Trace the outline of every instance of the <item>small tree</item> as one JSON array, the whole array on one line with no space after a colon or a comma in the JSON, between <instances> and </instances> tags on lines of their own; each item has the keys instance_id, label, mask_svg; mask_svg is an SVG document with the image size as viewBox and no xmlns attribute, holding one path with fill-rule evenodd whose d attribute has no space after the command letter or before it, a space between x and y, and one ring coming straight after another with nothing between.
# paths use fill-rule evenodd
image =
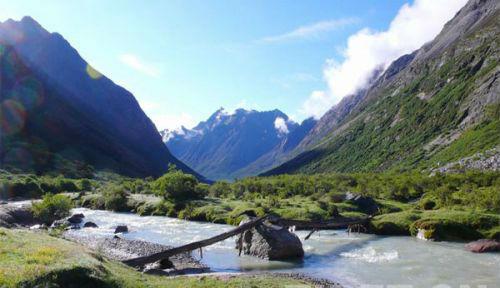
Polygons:
<instances>
[{"instance_id":1,"label":"small tree","mask_svg":"<svg viewBox=\"0 0 500 288\"><path fill-rule=\"evenodd\" d=\"M128 211L127 198L127 194L124 187L120 185L111 184L103 188L105 189L103 193L104 199L104 205L106 210L119 211Z\"/></svg>"},{"instance_id":2,"label":"small tree","mask_svg":"<svg viewBox=\"0 0 500 288\"><path fill-rule=\"evenodd\" d=\"M199 196L196 188L198 184L198 180L192 175L184 173L178 170L173 169L169 169L169 172L165 174L156 180L152 184L152 188L154 192L158 195L162 196L167 199L178 200L192 199L201 197Z\"/></svg>"},{"instance_id":3,"label":"small tree","mask_svg":"<svg viewBox=\"0 0 500 288\"><path fill-rule=\"evenodd\" d=\"M46 224L49 225L56 220L69 216L72 205L70 198L64 195L59 194L57 195L50 194L46 194L41 202L33 203L32 208L33 213L35 217L39 219Z\"/></svg>"}]
</instances>

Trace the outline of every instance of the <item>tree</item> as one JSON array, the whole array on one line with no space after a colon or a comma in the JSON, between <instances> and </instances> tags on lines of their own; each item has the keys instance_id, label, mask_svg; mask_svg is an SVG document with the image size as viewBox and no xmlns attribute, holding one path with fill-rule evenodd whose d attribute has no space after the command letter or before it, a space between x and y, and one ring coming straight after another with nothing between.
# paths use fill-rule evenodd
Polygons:
<instances>
[{"instance_id":1,"label":"tree","mask_svg":"<svg viewBox=\"0 0 500 288\"><path fill-rule=\"evenodd\" d=\"M152 188L154 192L158 195L162 196L167 199L178 200L182 200L198 198L200 197L197 192L198 181L193 175L187 174L169 167L169 171L165 174L156 180L152 184Z\"/></svg>"}]
</instances>

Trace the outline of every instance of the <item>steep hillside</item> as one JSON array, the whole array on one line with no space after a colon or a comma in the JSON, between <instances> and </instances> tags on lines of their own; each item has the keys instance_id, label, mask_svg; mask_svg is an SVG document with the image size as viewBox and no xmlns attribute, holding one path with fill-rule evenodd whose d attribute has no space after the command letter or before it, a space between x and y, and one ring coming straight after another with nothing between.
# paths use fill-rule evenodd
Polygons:
<instances>
[{"instance_id":1,"label":"steep hillside","mask_svg":"<svg viewBox=\"0 0 500 288\"><path fill-rule=\"evenodd\" d=\"M288 116L278 110L260 112L253 110L238 109L232 115L221 109L212 114L209 119L200 123L192 129L182 128L176 131L163 131L162 136L167 146L174 155L210 179L229 179L251 175L255 175L273 166L277 155L293 150L314 125L315 121L309 118L301 125L289 120Z\"/></svg>"},{"instance_id":2,"label":"steep hillside","mask_svg":"<svg viewBox=\"0 0 500 288\"><path fill-rule=\"evenodd\" d=\"M67 174L68 170L79 171L79 164L87 167L92 166L97 169L108 170L132 176L157 176L166 171L170 162L188 172L195 173L169 153L153 124L140 108L133 95L104 76L87 64L62 36L56 33L49 33L31 18L25 17L19 22L9 20L0 24L1 97L2 109L1 117L2 123L0 155L2 168L16 168L42 173L53 169Z\"/></svg>"},{"instance_id":3,"label":"steep hillside","mask_svg":"<svg viewBox=\"0 0 500 288\"><path fill-rule=\"evenodd\" d=\"M397 60L369 87L358 95L347 98L323 117L312 131L321 137L309 136L304 139L309 142L299 145L305 152L265 174L274 174L304 172L309 173L336 171L378 171L390 169L421 169L441 165L500 145L500 128L499 41L500 29L499 2L492 0L472 0L446 24L440 34L432 41L410 55L406 55ZM341 109L346 102L351 106L348 110ZM322 127L327 131L316 131Z\"/></svg>"}]
</instances>

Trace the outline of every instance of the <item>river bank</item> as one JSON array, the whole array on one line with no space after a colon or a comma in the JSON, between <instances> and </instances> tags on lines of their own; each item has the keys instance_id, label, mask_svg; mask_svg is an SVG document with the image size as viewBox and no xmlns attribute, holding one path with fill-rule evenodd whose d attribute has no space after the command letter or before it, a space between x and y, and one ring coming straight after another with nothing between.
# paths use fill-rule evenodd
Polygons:
<instances>
[{"instance_id":1,"label":"river bank","mask_svg":"<svg viewBox=\"0 0 500 288\"><path fill-rule=\"evenodd\" d=\"M304 240L309 231L295 231L303 243L305 254L304 260L298 262L270 261L243 255L239 258L234 239L229 239L203 249L203 259L195 250L191 255L203 264L211 268L214 273L296 273L319 279L326 279L334 283L340 283L346 287L357 287L361 285L392 284L410 284L414 287L430 287L444 282L453 287L463 284L493 286L500 281L497 271L500 266L500 257L499 253L489 254L473 254L465 250L463 243L423 241L414 237L402 236L383 237L374 235L353 233L349 234L342 230L329 230L316 232L308 240ZM86 221L95 222L100 228L73 230L67 232L72 234L95 235L102 237L113 237L116 225L128 225L129 232L119 236L128 239L145 240L170 246L178 246L191 242L207 238L231 230L232 226L212 223L188 221L160 216L140 216L133 214L76 208L73 212L86 214Z\"/></svg>"},{"instance_id":2,"label":"river bank","mask_svg":"<svg viewBox=\"0 0 500 288\"><path fill-rule=\"evenodd\" d=\"M303 275L308 278L325 279L331 283L341 283L346 287L356 287L367 284L386 284L391 283L410 284L414 287L429 287L441 283L446 283L452 287L462 284L490 286L500 282L497 271L500 266L500 254L473 254L465 250L462 243L424 241L413 237L399 236L384 237L330 230L315 232L309 240L304 240L308 231L295 231L303 243L306 255L303 261L295 262L269 261L247 256L238 257L234 241L230 239L205 248L202 259L196 251L191 253L191 257L202 265L210 268L212 273L223 276L229 273L231 277L240 274L282 273ZM64 234L68 237L86 237L90 239L105 239L115 246L122 247L113 243L114 231L117 225L128 225L128 233L120 234L120 238L132 241L144 241L169 246L178 246L194 241L204 239L229 230L232 226L212 223L188 221L160 216L139 216L135 214L76 208L71 212L85 214L84 222L94 222L99 228L87 228L69 231Z\"/></svg>"},{"instance_id":3,"label":"river bank","mask_svg":"<svg viewBox=\"0 0 500 288\"><path fill-rule=\"evenodd\" d=\"M433 240L463 242L484 238L500 240L500 214L459 208L426 209L421 207L418 202L409 203L355 196L358 200L343 200L331 205L334 212L324 213L331 208L320 208L323 203L305 197L297 196L281 200L272 209L264 210L258 201L232 200L217 198L207 198L199 200L180 201L175 203L168 202L160 197L148 194L131 194L125 196L124 204L118 212L131 212L143 216L164 216L187 220L221 224L238 225L243 218L242 214L250 212L258 216L273 214L283 218L316 222L342 218L357 219L372 218L362 230L367 233L389 236L416 236L422 229L426 231L426 237ZM106 209L105 200L103 194L89 193L73 193L69 194L77 206L93 209Z\"/></svg>"},{"instance_id":4,"label":"river bank","mask_svg":"<svg viewBox=\"0 0 500 288\"><path fill-rule=\"evenodd\" d=\"M273 288L290 287L339 287L322 285L290 275L235 275L235 277L219 275L206 275L187 277L167 277L140 273L120 263L106 258L73 242L49 236L47 233L16 229L8 229L0 228L0 239L2 243L0 250L0 287L93 287L179 287L269 287Z\"/></svg>"}]
</instances>

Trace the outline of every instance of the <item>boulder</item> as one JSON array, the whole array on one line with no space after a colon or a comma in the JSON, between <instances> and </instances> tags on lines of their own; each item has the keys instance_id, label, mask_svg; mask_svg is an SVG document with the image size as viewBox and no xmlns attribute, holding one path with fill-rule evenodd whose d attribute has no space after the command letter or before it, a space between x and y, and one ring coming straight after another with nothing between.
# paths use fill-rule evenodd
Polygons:
<instances>
[{"instance_id":1,"label":"boulder","mask_svg":"<svg viewBox=\"0 0 500 288\"><path fill-rule=\"evenodd\" d=\"M246 255L250 255L265 259L274 260L285 260L302 258L304 256L304 252L301 241L295 234L290 232L287 228L275 225L265 222L250 230L245 231L236 241L236 248L241 250ZM248 219L243 221L239 224L241 225L249 221Z\"/></svg>"},{"instance_id":2,"label":"boulder","mask_svg":"<svg viewBox=\"0 0 500 288\"><path fill-rule=\"evenodd\" d=\"M117 226L114 232L114 234L121 233L127 233L128 231L128 227L125 225L120 225L118 226Z\"/></svg>"},{"instance_id":3,"label":"boulder","mask_svg":"<svg viewBox=\"0 0 500 288\"><path fill-rule=\"evenodd\" d=\"M0 227L4 227L9 228L15 226L23 226L28 227L40 223L34 217L31 211L30 205L26 205L18 206L6 204L0 206Z\"/></svg>"},{"instance_id":4,"label":"boulder","mask_svg":"<svg viewBox=\"0 0 500 288\"><path fill-rule=\"evenodd\" d=\"M359 210L367 214L372 215L376 214L379 210L379 206L373 198L356 194L349 192L347 192L345 196L345 200L352 203L357 206L358 206Z\"/></svg>"},{"instance_id":5,"label":"boulder","mask_svg":"<svg viewBox=\"0 0 500 288\"><path fill-rule=\"evenodd\" d=\"M474 241L469 243L465 245L466 250L476 253L495 252L500 252L500 242L490 239L479 239L481 240Z\"/></svg>"},{"instance_id":6,"label":"boulder","mask_svg":"<svg viewBox=\"0 0 500 288\"><path fill-rule=\"evenodd\" d=\"M76 214L74 214L66 220L70 223L73 224L80 224L83 220L84 216L85 218L84 214L80 213Z\"/></svg>"},{"instance_id":7,"label":"boulder","mask_svg":"<svg viewBox=\"0 0 500 288\"><path fill-rule=\"evenodd\" d=\"M87 222L86 222L83 227L86 228L98 228L98 225L93 222L89 222L91 221Z\"/></svg>"}]
</instances>

